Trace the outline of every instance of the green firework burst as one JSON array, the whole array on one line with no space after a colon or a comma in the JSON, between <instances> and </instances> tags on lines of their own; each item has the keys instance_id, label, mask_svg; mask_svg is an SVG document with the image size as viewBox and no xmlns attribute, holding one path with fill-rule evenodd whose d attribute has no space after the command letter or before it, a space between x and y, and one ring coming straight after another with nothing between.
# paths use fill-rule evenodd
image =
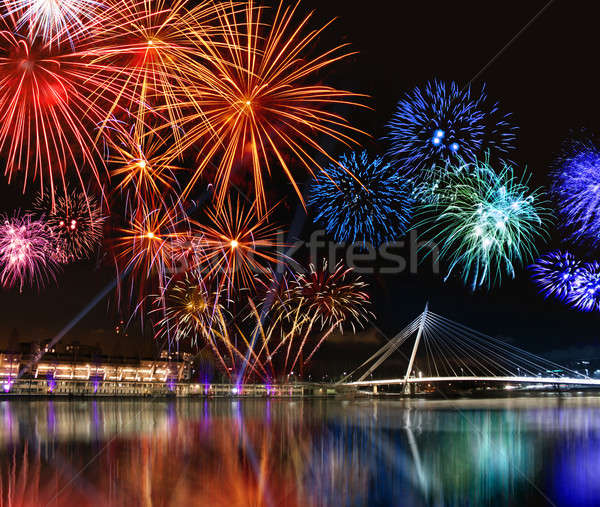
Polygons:
<instances>
[{"instance_id":1,"label":"green firework burst","mask_svg":"<svg viewBox=\"0 0 600 507\"><path fill-rule=\"evenodd\" d=\"M462 163L447 172L443 189L438 189L435 201L422 205L420 226L426 228L426 234L439 249L440 258L449 266L445 281L455 272L474 290L483 286L490 288L500 283L503 276L507 275L514 278L517 268L529 262L537 254L536 241L547 238L547 223L551 216L544 196L540 189L533 190L529 188L527 177L516 177L512 167L504 165L500 171L495 171L487 160L470 163Z\"/></svg>"}]
</instances>

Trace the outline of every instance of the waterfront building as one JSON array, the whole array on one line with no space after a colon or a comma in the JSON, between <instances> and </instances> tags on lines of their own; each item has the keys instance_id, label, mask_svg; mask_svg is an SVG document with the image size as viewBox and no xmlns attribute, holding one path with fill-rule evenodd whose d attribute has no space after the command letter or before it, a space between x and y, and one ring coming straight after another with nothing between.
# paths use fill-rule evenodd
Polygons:
<instances>
[{"instance_id":1,"label":"waterfront building","mask_svg":"<svg viewBox=\"0 0 600 507\"><path fill-rule=\"evenodd\" d=\"M130 394L141 395L174 391L177 385L190 380L189 358L173 354L167 357L158 359L116 358L93 353L84 354L76 343L65 353L47 353L37 360L40 355L34 351L29 353L17 352L0 352L0 384L4 392L12 392L21 391L25 394L122 395Z\"/></svg>"},{"instance_id":2,"label":"waterfront building","mask_svg":"<svg viewBox=\"0 0 600 507\"><path fill-rule=\"evenodd\" d=\"M35 355L8 352L0 352L0 396L47 396L62 397L66 396L89 397L163 397L167 396L180 397L208 396L217 397L299 397L309 395L326 395L327 391L310 385L294 384L272 386L263 384L237 385L205 381L199 382L191 377L191 356L187 354L162 353L159 359L111 358L104 356L79 354L75 357L72 353L60 354L47 353L35 363Z\"/></svg>"}]
</instances>

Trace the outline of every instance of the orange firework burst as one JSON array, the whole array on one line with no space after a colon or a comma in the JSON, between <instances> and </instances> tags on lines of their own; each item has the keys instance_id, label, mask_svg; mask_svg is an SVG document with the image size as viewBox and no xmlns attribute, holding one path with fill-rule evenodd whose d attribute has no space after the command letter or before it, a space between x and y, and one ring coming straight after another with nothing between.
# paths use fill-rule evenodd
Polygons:
<instances>
[{"instance_id":1,"label":"orange firework burst","mask_svg":"<svg viewBox=\"0 0 600 507\"><path fill-rule=\"evenodd\" d=\"M91 59L95 65L109 69L113 76L109 83L109 88L118 90L111 112L120 104L136 117L136 130L143 131L147 113L155 114L157 106L161 106L162 119L168 122L177 141L180 134L177 126L181 117L180 104L185 97L190 98L183 83L186 76L192 74L201 76L204 81L213 82L216 78L205 68L204 59L206 48L210 48L218 25L213 22L217 15L217 8L210 1L203 1L189 9L186 0L177 0L170 2L163 0L138 0L131 2L120 0L108 0L106 8L114 14L107 17L107 23L94 25L94 31L103 44L97 45L94 41L81 47L82 54Z\"/></svg>"},{"instance_id":2,"label":"orange firework burst","mask_svg":"<svg viewBox=\"0 0 600 507\"><path fill-rule=\"evenodd\" d=\"M119 229L120 236L114 241L114 255L116 263L122 273L130 277L132 291L137 280L141 299L140 304L144 304L144 299L149 285L161 289L165 287L168 273L177 268L174 259L173 246L182 234L177 227L181 225L176 208L168 208L162 206L152 209L143 204L136 209L126 228Z\"/></svg>"},{"instance_id":3,"label":"orange firework burst","mask_svg":"<svg viewBox=\"0 0 600 507\"><path fill-rule=\"evenodd\" d=\"M177 183L175 175L181 168L170 163L164 158L164 150L165 142L153 130L142 135L132 127L129 132L118 127L111 130L111 135L108 141L110 154L107 160L111 167L111 176L117 178L118 182L114 187L115 191L125 193L127 201L134 200L139 204L132 206L134 210L142 202L149 206L165 203L166 193L173 190Z\"/></svg>"},{"instance_id":4,"label":"orange firework burst","mask_svg":"<svg viewBox=\"0 0 600 507\"><path fill-rule=\"evenodd\" d=\"M227 284L230 288L240 284L245 287L253 287L255 275L269 273L269 267L274 263L279 263L283 261L282 249L284 245L278 239L278 230L268 222L274 208L259 216L254 205L247 207L242 204L239 199L234 206L229 198L227 205L219 209L207 211L208 224L202 224L194 221L190 222L195 229L195 237L192 241L193 258L192 262L205 272L207 276L219 276L221 286Z\"/></svg>"},{"instance_id":5,"label":"orange firework burst","mask_svg":"<svg viewBox=\"0 0 600 507\"><path fill-rule=\"evenodd\" d=\"M34 179L39 179L42 191L46 183L52 193L58 181L64 185L67 168L73 166L80 182L84 182L78 167L89 168L98 182L100 177L96 160L98 153L91 133L97 123L105 118L105 112L90 98L99 83L92 68L72 52L63 52L56 46L41 43L39 39L32 40L23 36L10 24L15 21L10 17L0 19L0 117L3 121L0 127L0 156L5 160L5 173L10 181L19 170L24 173L24 188L32 172Z\"/></svg>"},{"instance_id":6,"label":"orange firework burst","mask_svg":"<svg viewBox=\"0 0 600 507\"><path fill-rule=\"evenodd\" d=\"M224 305L227 301L219 292L211 289L199 272L191 270L182 275L171 278L162 294L153 297L154 313L157 318L155 338L164 340L170 343L188 340L193 344L197 344L199 340L211 344L213 343L213 336L223 319L229 315Z\"/></svg>"},{"instance_id":7,"label":"orange firework burst","mask_svg":"<svg viewBox=\"0 0 600 507\"><path fill-rule=\"evenodd\" d=\"M350 145L354 143L351 134L359 133L343 117L323 108L335 104L357 105L358 95L316 83L315 74L335 62L348 56L343 44L308 60L305 53L326 27L304 33L311 15L296 23L294 17L297 7L278 7L271 28L266 30L261 18L263 9L255 7L250 0L242 20L232 6L219 12L225 42L217 48L210 48L216 80L206 81L203 73L192 75L187 88L197 99L186 103L195 110L182 119L182 125L187 131L181 143L173 148L173 157L181 155L182 151L194 145L200 146L199 161L196 171L183 194L187 194L208 166L214 162L217 167L216 179L219 207L224 203L232 173L241 167L251 167L256 195L257 211L260 215L266 208L263 174L272 172L274 162L281 167L301 198L301 194L292 174L290 157L310 172L323 171L317 158L333 160L317 139L322 136Z\"/></svg>"}]
</instances>

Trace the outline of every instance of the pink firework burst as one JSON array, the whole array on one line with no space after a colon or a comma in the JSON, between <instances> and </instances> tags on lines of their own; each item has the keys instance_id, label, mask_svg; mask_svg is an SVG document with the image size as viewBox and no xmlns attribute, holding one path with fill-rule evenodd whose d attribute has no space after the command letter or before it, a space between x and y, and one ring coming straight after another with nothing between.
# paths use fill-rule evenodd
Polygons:
<instances>
[{"instance_id":1,"label":"pink firework burst","mask_svg":"<svg viewBox=\"0 0 600 507\"><path fill-rule=\"evenodd\" d=\"M30 214L19 215L18 213L13 216L4 216L0 218L0 284L8 288L18 286L21 292L25 286L43 287L49 280L55 279L58 265L52 254L53 250L51 231L43 221L37 220Z\"/></svg>"}]
</instances>

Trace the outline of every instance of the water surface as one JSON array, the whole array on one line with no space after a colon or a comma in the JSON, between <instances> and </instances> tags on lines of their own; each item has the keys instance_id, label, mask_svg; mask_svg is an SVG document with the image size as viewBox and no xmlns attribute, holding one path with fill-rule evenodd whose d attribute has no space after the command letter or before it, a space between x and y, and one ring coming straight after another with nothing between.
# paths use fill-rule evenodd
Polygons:
<instances>
[{"instance_id":1,"label":"water surface","mask_svg":"<svg viewBox=\"0 0 600 507\"><path fill-rule=\"evenodd\" d=\"M600 397L548 397L493 400L358 400L354 401L322 400L285 401L279 400L82 401L0 400L0 504L26 506L50 505L73 506L250 506L437 505L600 505Z\"/></svg>"}]
</instances>

